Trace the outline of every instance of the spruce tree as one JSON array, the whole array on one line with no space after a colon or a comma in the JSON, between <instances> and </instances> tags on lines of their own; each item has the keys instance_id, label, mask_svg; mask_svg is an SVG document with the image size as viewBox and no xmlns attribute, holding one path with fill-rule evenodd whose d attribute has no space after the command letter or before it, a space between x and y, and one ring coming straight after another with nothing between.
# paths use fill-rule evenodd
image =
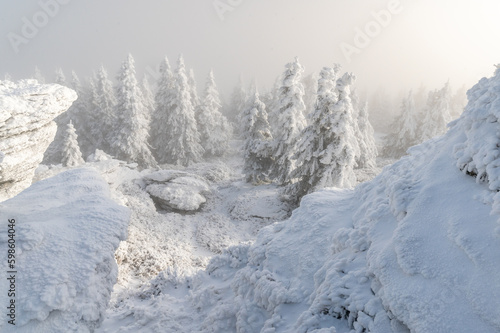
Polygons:
<instances>
[{"instance_id":1,"label":"spruce tree","mask_svg":"<svg viewBox=\"0 0 500 333\"><path fill-rule=\"evenodd\" d=\"M117 124L112 140L112 150L116 158L131 162L136 162L142 167L152 167L157 164L150 150L147 142L149 129L146 115L147 111L142 93L135 76L134 58L129 54L127 60L123 62L117 78L118 84L116 89L117 103L115 109Z\"/></svg>"},{"instance_id":2,"label":"spruce tree","mask_svg":"<svg viewBox=\"0 0 500 333\"><path fill-rule=\"evenodd\" d=\"M386 143L383 154L389 157L398 158L404 155L409 147L419 143L418 132L417 134L418 121L412 91L410 91L407 97L402 101L401 108L401 114L396 118L391 126L392 132L386 139Z\"/></svg>"},{"instance_id":3,"label":"spruce tree","mask_svg":"<svg viewBox=\"0 0 500 333\"><path fill-rule=\"evenodd\" d=\"M374 134L374 130L369 120L368 109L368 104L365 102L359 110L357 122L361 138L359 141L358 139L360 152L357 162L357 168L368 168L372 169L376 167L376 160L378 152L375 142Z\"/></svg>"},{"instance_id":4,"label":"spruce tree","mask_svg":"<svg viewBox=\"0 0 500 333\"><path fill-rule=\"evenodd\" d=\"M286 65L286 69L282 78L282 83L279 92L279 104L277 110L277 124L276 135L274 143L273 154L275 160L271 170L271 177L275 178L280 185L284 185L290 181L289 177L293 167L292 157L295 144L299 134L304 129L306 122L304 115L305 106L303 101L304 89L301 83L301 75L304 70L296 57L295 61Z\"/></svg>"},{"instance_id":5,"label":"spruce tree","mask_svg":"<svg viewBox=\"0 0 500 333\"><path fill-rule=\"evenodd\" d=\"M57 68L55 72L55 83L63 86L67 86L66 79L64 73L61 68Z\"/></svg>"},{"instance_id":6,"label":"spruce tree","mask_svg":"<svg viewBox=\"0 0 500 333\"><path fill-rule=\"evenodd\" d=\"M171 110L173 107L175 88L175 82L167 56L160 62L159 75L157 83L157 90L155 96L155 108L152 117L150 136L150 141L155 156L158 162L162 164L172 162L172 158L169 151L168 146L171 139L171 133L168 124L174 124Z\"/></svg>"},{"instance_id":7,"label":"spruce tree","mask_svg":"<svg viewBox=\"0 0 500 333\"><path fill-rule=\"evenodd\" d=\"M201 161L204 153L204 150L200 143L200 136L198 132L188 82L183 58L180 56L178 60L177 67L175 74L175 83L172 102L170 110L170 114L165 125L167 129L167 143L166 152L169 159L169 163L186 166Z\"/></svg>"},{"instance_id":8,"label":"spruce tree","mask_svg":"<svg viewBox=\"0 0 500 333\"><path fill-rule=\"evenodd\" d=\"M154 111L155 107L154 100L154 96L148 79L146 75L144 75L142 82L142 89L144 98L144 102L147 110L146 117L149 124L151 123L152 115Z\"/></svg>"},{"instance_id":9,"label":"spruce tree","mask_svg":"<svg viewBox=\"0 0 500 333\"><path fill-rule=\"evenodd\" d=\"M191 102L195 111L195 113L197 109L200 104L200 100L198 96L197 89L197 85L193 69L189 70L188 80L189 90L191 98Z\"/></svg>"},{"instance_id":10,"label":"spruce tree","mask_svg":"<svg viewBox=\"0 0 500 333\"><path fill-rule=\"evenodd\" d=\"M228 149L229 143L229 134L227 131L227 121L220 111L221 105L213 74L213 71L210 71L207 80L203 99L198 109L197 116L197 122L201 140L202 147L204 148L206 157L223 156Z\"/></svg>"},{"instance_id":11,"label":"spruce tree","mask_svg":"<svg viewBox=\"0 0 500 333\"><path fill-rule=\"evenodd\" d=\"M33 79L37 80L39 84L43 84L45 83L45 79L42 74L38 67L36 66L35 65L35 70L33 75Z\"/></svg>"},{"instance_id":12,"label":"spruce tree","mask_svg":"<svg viewBox=\"0 0 500 333\"><path fill-rule=\"evenodd\" d=\"M62 165L65 167L74 167L79 165L84 164L84 161L81 154L78 143L78 138L74 127L71 121L67 125L64 139L63 143L62 156Z\"/></svg>"},{"instance_id":13,"label":"spruce tree","mask_svg":"<svg viewBox=\"0 0 500 333\"><path fill-rule=\"evenodd\" d=\"M248 98L247 93L244 88L242 76L240 75L238 83L231 94L231 98L228 110L225 115L229 121L238 126L236 128L238 132L238 136L241 137L244 132L244 128L240 127L240 120L242 119L244 110L247 106L247 102Z\"/></svg>"},{"instance_id":14,"label":"spruce tree","mask_svg":"<svg viewBox=\"0 0 500 333\"><path fill-rule=\"evenodd\" d=\"M95 86L92 90L93 96L92 100L94 109L92 117L93 121L92 122L93 124L90 129L94 138L96 139L97 143L96 147L110 154L113 137L112 136L115 129L116 122L115 107L117 103L115 95L113 90L112 83L109 79L106 71L103 66L101 66L95 79Z\"/></svg>"},{"instance_id":15,"label":"spruce tree","mask_svg":"<svg viewBox=\"0 0 500 333\"><path fill-rule=\"evenodd\" d=\"M298 203L303 196L314 191L328 186L349 187L355 185L355 177L353 169L355 164L354 149L352 148L356 141L351 119L353 110L349 88L353 80L353 76L346 73L342 78L337 80L339 65L333 68L325 67L321 70L318 85L317 100L315 110L310 117L310 124L301 132L301 138L297 144L297 150L294 156L296 160L296 167L291 174L291 178L297 181L288 185L284 191L291 202Z\"/></svg>"},{"instance_id":16,"label":"spruce tree","mask_svg":"<svg viewBox=\"0 0 500 333\"><path fill-rule=\"evenodd\" d=\"M450 108L450 92L449 83L446 83L442 89L430 92L427 101L424 118L422 123L421 136L421 141L424 141L445 133L447 124L451 121Z\"/></svg>"},{"instance_id":17,"label":"spruce tree","mask_svg":"<svg viewBox=\"0 0 500 333\"><path fill-rule=\"evenodd\" d=\"M246 181L255 184L259 184L268 181L268 173L272 163L271 151L272 137L269 124L267 118L267 113L264 103L260 101L258 92L256 90L250 103L250 109L246 121L249 125L249 132L245 136L246 138L244 146L244 173L246 177Z\"/></svg>"}]
</instances>

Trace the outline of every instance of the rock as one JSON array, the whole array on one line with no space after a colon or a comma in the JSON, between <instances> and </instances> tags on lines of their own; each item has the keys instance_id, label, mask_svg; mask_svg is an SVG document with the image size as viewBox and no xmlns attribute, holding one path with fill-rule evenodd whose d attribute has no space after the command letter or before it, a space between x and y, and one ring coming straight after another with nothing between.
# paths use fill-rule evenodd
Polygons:
<instances>
[{"instance_id":1,"label":"rock","mask_svg":"<svg viewBox=\"0 0 500 333\"><path fill-rule=\"evenodd\" d=\"M36 80L23 80L16 83L8 81L0 81L0 151L4 156L0 163L0 201L14 196L30 185L36 169L43 159L44 152L53 140L57 129L56 125L53 119L68 109L77 96L73 90L56 84L42 85L38 84Z\"/></svg>"},{"instance_id":2,"label":"rock","mask_svg":"<svg viewBox=\"0 0 500 333\"><path fill-rule=\"evenodd\" d=\"M208 183L202 177L182 171L174 170L160 170L145 176L144 180L147 185L146 190L154 201L161 209L170 210L178 210L188 212L198 210L206 200L205 195L211 192Z\"/></svg>"},{"instance_id":3,"label":"rock","mask_svg":"<svg viewBox=\"0 0 500 333\"><path fill-rule=\"evenodd\" d=\"M126 239L130 213L128 209L115 203L110 197L109 186L96 170L88 168L79 168L70 170L36 183L16 196L0 204L0 247L7 253L9 234L14 234L15 246L15 264L8 269L17 271L15 281L17 291L15 296L16 312L15 326L8 324L6 320L0 321L0 332L93 332L103 320L113 287L117 279L118 269L114 254L121 240ZM5 291L9 289L6 257L4 269L0 271L0 289ZM6 292L0 295L1 304L10 304L10 299ZM10 230L7 221L15 219L14 225Z\"/></svg>"}]
</instances>

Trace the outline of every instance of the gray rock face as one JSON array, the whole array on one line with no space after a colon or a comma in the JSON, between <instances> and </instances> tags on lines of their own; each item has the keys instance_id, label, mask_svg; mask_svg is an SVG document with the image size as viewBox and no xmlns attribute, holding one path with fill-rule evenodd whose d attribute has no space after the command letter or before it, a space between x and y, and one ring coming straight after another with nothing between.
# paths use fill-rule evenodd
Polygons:
<instances>
[{"instance_id":1,"label":"gray rock face","mask_svg":"<svg viewBox=\"0 0 500 333\"><path fill-rule=\"evenodd\" d=\"M30 186L35 170L42 160L45 151L54 138L57 128L53 119L68 109L77 97L76 93L71 89L55 84L41 85L35 80L23 80L16 83L8 81L0 81L0 201L10 198Z\"/></svg>"}]
</instances>

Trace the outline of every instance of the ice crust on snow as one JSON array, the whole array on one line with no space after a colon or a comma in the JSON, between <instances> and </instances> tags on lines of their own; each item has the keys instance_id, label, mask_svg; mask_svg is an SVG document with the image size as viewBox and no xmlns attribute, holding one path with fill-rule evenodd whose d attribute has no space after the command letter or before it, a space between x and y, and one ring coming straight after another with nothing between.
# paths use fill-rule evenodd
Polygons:
<instances>
[{"instance_id":1,"label":"ice crust on snow","mask_svg":"<svg viewBox=\"0 0 500 333\"><path fill-rule=\"evenodd\" d=\"M23 80L16 83L8 81L0 81L0 151L5 157L0 159L0 201L10 198L29 186L35 170L41 162L45 151L54 138L58 125L52 120L68 109L77 97L76 93L71 89L55 84L40 85L36 80Z\"/></svg>"},{"instance_id":2,"label":"ice crust on snow","mask_svg":"<svg viewBox=\"0 0 500 333\"><path fill-rule=\"evenodd\" d=\"M128 225L130 214L126 207L120 206L111 200L108 185L95 170L83 168L63 172L51 178L37 182L13 198L0 203L0 218L3 222L0 231L0 248L4 249L2 256L6 264L7 242L7 219L15 219L16 259L16 326L8 325L6 320L0 321L0 332L92 332L102 321L118 271L114 255L120 241L126 239ZM6 270L1 270L0 275L0 288L5 291L9 289ZM9 299L6 292L0 295L0 304L9 304Z\"/></svg>"},{"instance_id":3,"label":"ice crust on snow","mask_svg":"<svg viewBox=\"0 0 500 333\"><path fill-rule=\"evenodd\" d=\"M134 311L134 322L123 323L122 332L153 331L159 328L179 332L399 332L431 333L436 332L500 332L500 268L498 261L500 250L500 239L495 231L498 225L497 170L499 127L496 114L500 111L500 76L497 72L493 78L482 80L468 92L469 103L460 119L450 125L449 133L409 149L409 155L383 170L375 179L352 190L326 189L304 197L300 206L287 221L275 223L261 230L254 244L230 247L211 260L206 269L192 276L178 276L166 271L156 279L140 305L141 311Z\"/></svg>"}]
</instances>

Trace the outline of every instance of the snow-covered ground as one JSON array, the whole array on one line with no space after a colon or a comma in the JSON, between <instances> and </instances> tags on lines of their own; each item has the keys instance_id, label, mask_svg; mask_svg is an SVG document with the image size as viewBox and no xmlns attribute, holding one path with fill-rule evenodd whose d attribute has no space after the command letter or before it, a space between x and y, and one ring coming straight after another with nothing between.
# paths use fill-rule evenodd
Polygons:
<instances>
[{"instance_id":1,"label":"snow-covered ground","mask_svg":"<svg viewBox=\"0 0 500 333\"><path fill-rule=\"evenodd\" d=\"M138 291L129 289L127 298L116 297L99 332L414 332L500 332L500 269L498 265L500 242L498 235L498 137L499 73L492 79L484 80L469 92L470 103L461 119L453 123L447 135L429 141L410 150L410 155L385 168L380 175L352 190L325 189L305 197L290 219L272 224L262 229L253 244L241 244L223 250L222 255L213 257L205 268L192 273L170 266Z\"/></svg>"}]
</instances>

